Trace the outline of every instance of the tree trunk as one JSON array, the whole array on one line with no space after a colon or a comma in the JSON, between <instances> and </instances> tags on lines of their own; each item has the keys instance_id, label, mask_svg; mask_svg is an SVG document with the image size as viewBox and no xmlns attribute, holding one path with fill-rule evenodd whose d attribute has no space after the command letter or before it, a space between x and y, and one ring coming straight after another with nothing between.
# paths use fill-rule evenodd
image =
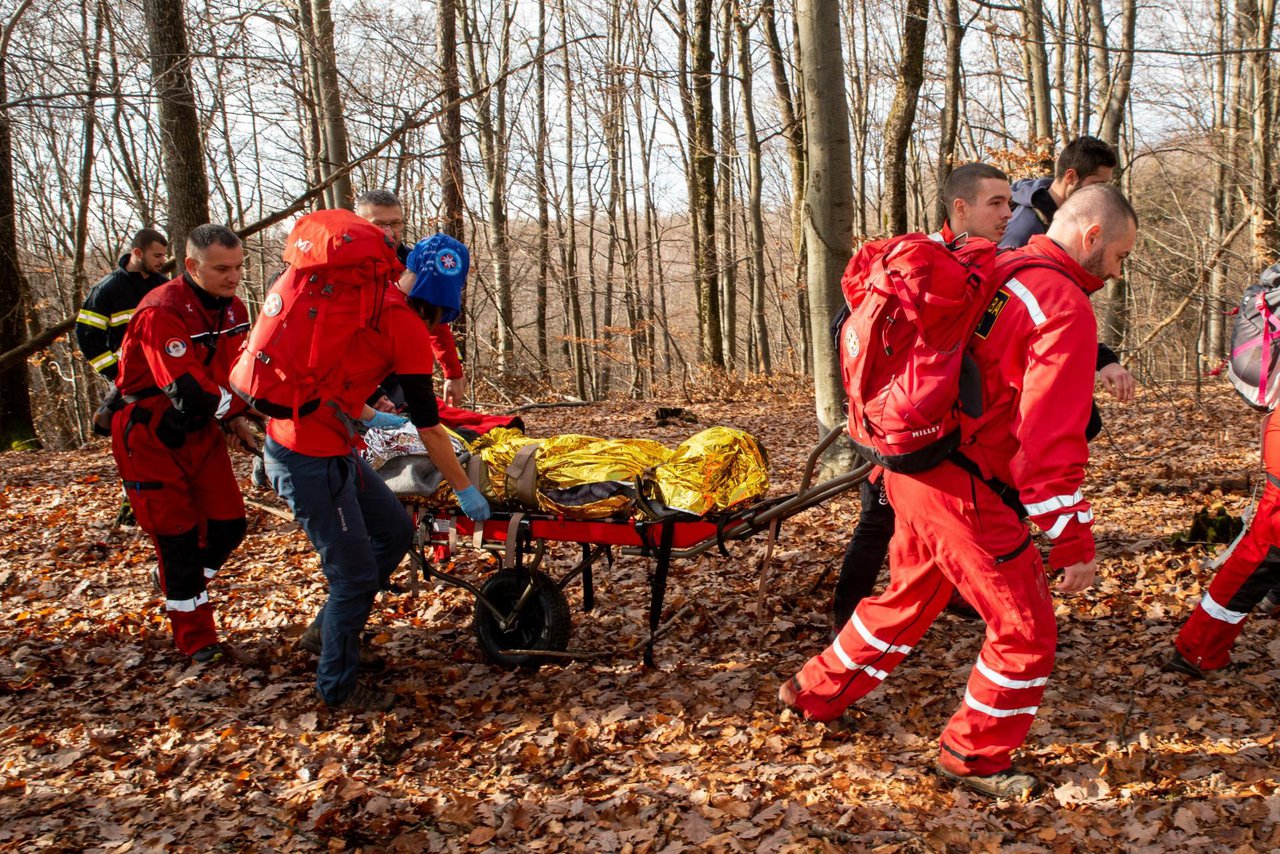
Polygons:
<instances>
[{"instance_id":1,"label":"tree trunk","mask_svg":"<svg viewBox=\"0 0 1280 854\"><path fill-rule=\"evenodd\" d=\"M300 0L300 4L309 4L311 8L312 42L318 76L315 81L317 98L323 119L322 123L326 158L322 165L322 179L326 179L350 161L335 48L334 26L329 0ZM327 205L332 208L352 209L354 196L349 174L344 174L331 184L325 194Z\"/></svg>"},{"instance_id":2,"label":"tree trunk","mask_svg":"<svg viewBox=\"0 0 1280 854\"><path fill-rule=\"evenodd\" d=\"M722 325L722 363L731 371L735 368L737 356L737 250L733 211L733 166L736 159L736 147L731 102L730 84L733 62L733 25L731 0L721 0L719 58L721 71L718 88L720 114L719 121L720 142L717 199L720 244L718 248L720 263L719 283Z\"/></svg>"},{"instance_id":3,"label":"tree trunk","mask_svg":"<svg viewBox=\"0 0 1280 854\"><path fill-rule=\"evenodd\" d=\"M571 357L577 395L581 399L589 399L588 365L585 349L585 331L581 305L577 261L575 184L574 164L575 150L575 127L573 109L575 87L568 43L566 6L570 0L560 0L558 7L560 42L565 45L563 53L563 70L565 93L565 189L567 222L564 226L567 246L565 252L564 277L569 313L568 322L571 329Z\"/></svg>"},{"instance_id":4,"label":"tree trunk","mask_svg":"<svg viewBox=\"0 0 1280 854\"><path fill-rule=\"evenodd\" d=\"M959 123L961 84L961 48L965 29L960 21L959 0L943 0L943 21L946 61L943 107L941 119L941 137L939 141L936 187L935 219L939 227L948 217L947 206L942 196L942 190L953 169Z\"/></svg>"},{"instance_id":5,"label":"tree trunk","mask_svg":"<svg viewBox=\"0 0 1280 854\"><path fill-rule=\"evenodd\" d=\"M716 156L712 92L713 56L711 41L713 19L712 0L694 0L694 17L690 42L691 62L692 131L690 143L694 193L690 200L690 215L697 220L701 238L695 260L695 276L700 321L700 362L715 367L724 367L719 290L719 272L716 242L716 189L715 184Z\"/></svg>"},{"instance_id":6,"label":"tree trunk","mask_svg":"<svg viewBox=\"0 0 1280 854\"><path fill-rule=\"evenodd\" d=\"M749 228L747 234L750 257L749 271L751 280L751 333L752 349L755 359L752 367L766 375L772 372L772 359L765 312L765 237L762 206L762 191L763 185L761 144L756 129L753 96L753 73L748 29L734 0L737 33L738 67L741 89L741 105L743 121L743 133L748 152L748 186L747 213Z\"/></svg>"},{"instance_id":7,"label":"tree trunk","mask_svg":"<svg viewBox=\"0 0 1280 854\"><path fill-rule=\"evenodd\" d=\"M462 156L461 101L457 51L456 0L438 0L438 56L441 78L441 109L440 132L443 154L440 172L442 220L440 227L443 232L460 241L465 241Z\"/></svg>"},{"instance_id":8,"label":"tree trunk","mask_svg":"<svg viewBox=\"0 0 1280 854\"><path fill-rule=\"evenodd\" d=\"M185 253L186 237L193 228L209 221L209 193L200 127L192 85L190 70L191 59L188 48L182 0L144 0L143 7L147 27L153 85L159 104L159 126L163 147L163 160L168 196L168 233L171 249L180 269Z\"/></svg>"},{"instance_id":9,"label":"tree trunk","mask_svg":"<svg viewBox=\"0 0 1280 854\"><path fill-rule=\"evenodd\" d=\"M498 369L502 371L510 370L514 351L514 315L506 191L508 159L507 105L506 101L512 16L511 0L504 0L501 7L502 19L497 47L499 54L497 77L491 81L483 58L477 58L475 48L478 38L478 22L464 14L463 23L469 77L472 91L485 93L477 103L477 120L481 153L486 181L486 198L489 223L488 232L493 278L493 288L498 312L497 329Z\"/></svg>"},{"instance_id":10,"label":"tree trunk","mask_svg":"<svg viewBox=\"0 0 1280 854\"><path fill-rule=\"evenodd\" d=\"M1033 142L1054 137L1051 83L1049 75L1042 0L1026 0L1022 5L1024 51L1031 102L1031 112L1029 126Z\"/></svg>"},{"instance_id":11,"label":"tree trunk","mask_svg":"<svg viewBox=\"0 0 1280 854\"><path fill-rule=\"evenodd\" d=\"M802 97L801 91L793 92L786 73L786 56L778 34L773 0L761 0L761 15L777 101L789 157L791 188L790 220L794 265L792 282L797 298L800 332L800 351L802 370L809 371L812 365L808 331L809 319L807 288L804 212L807 172L804 123L798 118L796 104Z\"/></svg>"},{"instance_id":12,"label":"tree trunk","mask_svg":"<svg viewBox=\"0 0 1280 854\"><path fill-rule=\"evenodd\" d=\"M816 410L820 437L843 426L843 393L836 349L826 326L844 304L839 283L851 253L853 206L851 187L849 124L844 87L841 30L837 4L817 0L799 0L796 13L804 85L806 156L809 172L805 195L808 286L811 309L811 333L814 344L814 367ZM827 456L827 469L843 468L853 462L847 443L838 443Z\"/></svg>"},{"instance_id":13,"label":"tree trunk","mask_svg":"<svg viewBox=\"0 0 1280 854\"><path fill-rule=\"evenodd\" d=\"M907 0L903 28L903 33L895 94L885 128L885 147L882 159L882 166L886 187L886 202L882 227L891 234L902 234L908 230L906 154L912 133L920 88L923 82L923 63L929 6L928 0Z\"/></svg>"},{"instance_id":14,"label":"tree trunk","mask_svg":"<svg viewBox=\"0 0 1280 854\"><path fill-rule=\"evenodd\" d=\"M546 33L546 0L538 0L538 14L535 71L536 103L536 133L534 157L534 175L538 222L538 233L536 249L537 277L535 284L535 323L540 376L545 382L550 375L547 320L548 307L549 231L548 193L545 151L549 141L546 107L545 53Z\"/></svg>"}]
</instances>

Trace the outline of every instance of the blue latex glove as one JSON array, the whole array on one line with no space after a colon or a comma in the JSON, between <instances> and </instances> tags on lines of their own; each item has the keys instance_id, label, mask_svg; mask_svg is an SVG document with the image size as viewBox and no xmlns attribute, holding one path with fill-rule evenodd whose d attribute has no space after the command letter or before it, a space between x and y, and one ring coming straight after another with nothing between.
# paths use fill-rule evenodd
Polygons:
<instances>
[{"instance_id":1,"label":"blue latex glove","mask_svg":"<svg viewBox=\"0 0 1280 854\"><path fill-rule=\"evenodd\" d=\"M372 429L395 429L401 427L409 421L407 417L391 413L379 411L375 411L373 417L363 422L367 426Z\"/></svg>"},{"instance_id":2,"label":"blue latex glove","mask_svg":"<svg viewBox=\"0 0 1280 854\"><path fill-rule=\"evenodd\" d=\"M491 509L489 503L474 485L470 485L456 494L459 504L466 516L474 521L483 522L491 517Z\"/></svg>"}]
</instances>

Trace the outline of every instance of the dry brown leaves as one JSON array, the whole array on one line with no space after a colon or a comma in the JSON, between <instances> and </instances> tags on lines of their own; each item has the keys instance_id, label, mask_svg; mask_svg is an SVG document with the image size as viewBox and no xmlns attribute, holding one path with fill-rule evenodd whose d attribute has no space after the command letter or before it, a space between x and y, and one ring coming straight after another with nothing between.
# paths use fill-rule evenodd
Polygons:
<instances>
[{"instance_id":1,"label":"dry brown leaves","mask_svg":"<svg viewBox=\"0 0 1280 854\"><path fill-rule=\"evenodd\" d=\"M659 644L657 672L640 667L649 562L629 557L597 572L597 610L575 616L574 648L616 652L607 659L510 674L484 664L470 632L470 597L451 588L380 599L371 624L395 666L382 682L409 699L386 717L337 717L317 707L311 695L313 661L291 645L324 596L316 558L294 526L251 509L251 536L213 586L222 629L242 661L206 672L191 668L176 654L147 576L151 546L136 530L107 534L117 503L114 466L102 445L79 453L5 454L0 506L0 849L10 850L587 851L1084 850L1275 849L1280 841L1276 743L1280 638L1275 621L1247 625L1232 668L1197 686L1158 673L1157 664L1206 579L1202 552L1168 545L1199 506L1221 500L1239 514L1257 475L1255 419L1225 392L1197 405L1185 389L1149 389L1129 408L1103 401L1110 430L1096 442L1092 485L1104 573L1094 591L1059 601L1062 646L1056 673L1024 753L1049 781L1047 794L1028 803L987 803L941 783L929 772L938 733L953 709L980 644L979 628L946 615L893 677L852 712L852 731L834 732L777 711L776 685L826 642L826 594L858 508L852 493L784 524L765 616L752 614L763 537L737 544L732 559L710 558L675 565L666 612L690 608ZM778 395L690 404L701 421L743 427L767 443L779 491L792 487L813 434L811 400ZM531 432L645 436L676 444L697 426L655 427L651 415L658 402L527 412ZM484 558L467 556L458 565L476 579L489 570ZM561 548L554 567L568 567L576 553Z\"/></svg>"}]
</instances>

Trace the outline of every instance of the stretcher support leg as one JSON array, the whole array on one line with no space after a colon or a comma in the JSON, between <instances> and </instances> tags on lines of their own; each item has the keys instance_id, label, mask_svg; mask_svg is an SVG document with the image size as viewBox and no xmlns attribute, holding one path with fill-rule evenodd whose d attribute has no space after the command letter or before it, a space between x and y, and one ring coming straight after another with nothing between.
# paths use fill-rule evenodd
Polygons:
<instances>
[{"instance_id":1,"label":"stretcher support leg","mask_svg":"<svg viewBox=\"0 0 1280 854\"><path fill-rule=\"evenodd\" d=\"M667 582L674 536L675 523L669 520L661 523L662 527L655 571L651 585L651 600L649 616L649 636L643 656L644 664L649 667L655 667L653 651L657 631L659 627Z\"/></svg>"}]
</instances>

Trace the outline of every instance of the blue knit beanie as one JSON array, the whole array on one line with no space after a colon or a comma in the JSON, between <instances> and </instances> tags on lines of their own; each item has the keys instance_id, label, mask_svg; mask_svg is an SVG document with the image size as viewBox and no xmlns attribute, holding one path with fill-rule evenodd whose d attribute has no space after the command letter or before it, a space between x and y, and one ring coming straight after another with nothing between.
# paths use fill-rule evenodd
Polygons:
<instances>
[{"instance_id":1,"label":"blue knit beanie","mask_svg":"<svg viewBox=\"0 0 1280 854\"><path fill-rule=\"evenodd\" d=\"M439 307L441 311L440 322L449 323L459 315L461 306L461 295L469 268L469 251L464 244L442 232L416 242L405 261L406 268L415 274L416 279L408 295Z\"/></svg>"}]
</instances>

